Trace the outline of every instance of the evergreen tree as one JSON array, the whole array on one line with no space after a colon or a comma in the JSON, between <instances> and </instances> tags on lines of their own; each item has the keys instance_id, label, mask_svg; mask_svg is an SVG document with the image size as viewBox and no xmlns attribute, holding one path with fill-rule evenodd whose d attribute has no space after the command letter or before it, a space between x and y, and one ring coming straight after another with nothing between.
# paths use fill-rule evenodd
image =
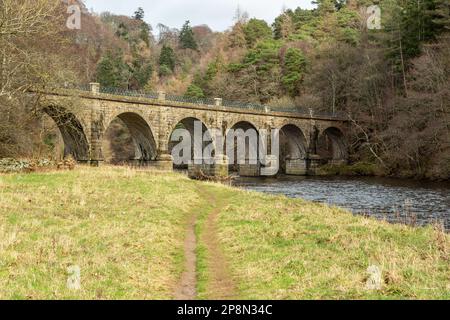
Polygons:
<instances>
[{"instance_id":1,"label":"evergreen tree","mask_svg":"<svg viewBox=\"0 0 450 320\"><path fill-rule=\"evenodd\" d=\"M293 34L294 30L293 18L294 14L292 10L289 9L281 15L275 19L275 21L273 24L274 34L274 38L277 39L285 39L289 36Z\"/></svg>"},{"instance_id":2,"label":"evergreen tree","mask_svg":"<svg viewBox=\"0 0 450 320\"><path fill-rule=\"evenodd\" d=\"M166 68L173 72L175 69L176 62L174 50L169 46L167 45L163 45L160 55L159 59L159 63L160 69L165 67Z\"/></svg>"},{"instance_id":3,"label":"evergreen tree","mask_svg":"<svg viewBox=\"0 0 450 320\"><path fill-rule=\"evenodd\" d=\"M249 20L249 22L244 25L243 29L245 36L246 42L249 47L253 47L259 40L272 38L272 30L266 21L253 18Z\"/></svg>"},{"instance_id":4,"label":"evergreen tree","mask_svg":"<svg viewBox=\"0 0 450 320\"><path fill-rule=\"evenodd\" d=\"M194 84L191 84L188 88L185 94L185 97L200 99L205 97L203 90L198 86Z\"/></svg>"},{"instance_id":5,"label":"evergreen tree","mask_svg":"<svg viewBox=\"0 0 450 320\"><path fill-rule=\"evenodd\" d=\"M450 2L447 0L436 0L436 7L433 13L433 22L440 30L441 31L449 32L450 30Z\"/></svg>"},{"instance_id":6,"label":"evergreen tree","mask_svg":"<svg viewBox=\"0 0 450 320\"><path fill-rule=\"evenodd\" d=\"M142 23L140 29L139 37L147 46L148 48L150 45L150 36L151 28L147 23L143 22Z\"/></svg>"},{"instance_id":7,"label":"evergreen tree","mask_svg":"<svg viewBox=\"0 0 450 320\"><path fill-rule=\"evenodd\" d=\"M153 68L151 64L148 60L141 57L136 57L132 64L131 73L131 78L130 82L131 82L130 88L138 90L143 89L150 79L153 71Z\"/></svg>"},{"instance_id":8,"label":"evergreen tree","mask_svg":"<svg viewBox=\"0 0 450 320\"><path fill-rule=\"evenodd\" d=\"M243 29L243 23L239 22L237 22L233 27L231 31L228 36L229 46L232 48L238 47L241 48L245 47L246 43L245 35Z\"/></svg>"},{"instance_id":9,"label":"evergreen tree","mask_svg":"<svg viewBox=\"0 0 450 320\"><path fill-rule=\"evenodd\" d=\"M337 24L338 24L336 32L336 36L339 41L342 41L352 45L357 45L360 40L361 33L358 27L357 27L360 23L360 17L356 10L352 10L346 7L342 7L339 11L334 14L337 20Z\"/></svg>"},{"instance_id":10,"label":"evergreen tree","mask_svg":"<svg viewBox=\"0 0 450 320\"><path fill-rule=\"evenodd\" d=\"M316 0L312 3L317 5L317 12L318 10L320 16L324 16L331 13L334 13L339 5L337 4L335 0Z\"/></svg>"},{"instance_id":11,"label":"evergreen tree","mask_svg":"<svg viewBox=\"0 0 450 320\"><path fill-rule=\"evenodd\" d=\"M265 103L274 97L280 96L280 81L281 75L280 56L281 42L271 39L260 41L253 49L249 50L241 64L230 64L227 69L238 77L237 84L245 90L245 94L253 97L252 100Z\"/></svg>"},{"instance_id":12,"label":"evergreen tree","mask_svg":"<svg viewBox=\"0 0 450 320\"><path fill-rule=\"evenodd\" d=\"M292 33L288 36L293 37L301 38L310 37L312 33L316 28L319 21L318 22L317 12L314 10L310 10L298 8L291 14L288 13L291 19L292 23ZM276 39L278 37L283 38L282 31L283 33L283 24L278 24L280 25L275 24L274 29ZM279 22L283 21L282 19L278 19Z\"/></svg>"},{"instance_id":13,"label":"evergreen tree","mask_svg":"<svg viewBox=\"0 0 450 320\"><path fill-rule=\"evenodd\" d=\"M407 73L409 69L411 59L421 54L422 50L422 44L427 41L433 41L442 30L442 26L436 24L435 17L438 12L436 5L439 0L423 0L419 1L401 0L386 0L382 2L383 22L383 32L376 33L381 46L385 48L387 58L393 70L393 79L395 83L401 84L404 94L408 95L408 84Z\"/></svg>"},{"instance_id":14,"label":"evergreen tree","mask_svg":"<svg viewBox=\"0 0 450 320\"><path fill-rule=\"evenodd\" d=\"M337 0L333 1L335 2L335 7L337 11L338 9L338 11L344 8L350 4L351 5L352 5L351 1L347 0Z\"/></svg>"},{"instance_id":15,"label":"evergreen tree","mask_svg":"<svg viewBox=\"0 0 450 320\"><path fill-rule=\"evenodd\" d=\"M130 72L128 66L124 63L123 58L122 52L118 51L114 52L108 51L101 59L97 66L96 77L97 81L104 87L117 88L128 88L128 81L130 76Z\"/></svg>"},{"instance_id":16,"label":"evergreen tree","mask_svg":"<svg viewBox=\"0 0 450 320\"><path fill-rule=\"evenodd\" d=\"M142 7L139 7L136 12L135 12L133 17L134 19L143 21L144 17L145 17L145 15L144 11Z\"/></svg>"},{"instance_id":17,"label":"evergreen tree","mask_svg":"<svg viewBox=\"0 0 450 320\"><path fill-rule=\"evenodd\" d=\"M162 77L166 77L172 74L174 72L166 65L161 65L159 68L159 76Z\"/></svg>"},{"instance_id":18,"label":"evergreen tree","mask_svg":"<svg viewBox=\"0 0 450 320\"><path fill-rule=\"evenodd\" d=\"M219 55L216 59L209 63L205 72L200 72L195 73L192 83L193 84L202 89L205 96L209 95L214 93L214 81L219 74L223 72L223 61Z\"/></svg>"},{"instance_id":19,"label":"evergreen tree","mask_svg":"<svg viewBox=\"0 0 450 320\"><path fill-rule=\"evenodd\" d=\"M304 77L306 65L306 60L304 54L299 49L295 48L289 48L286 52L284 60L283 69L283 75L282 82L285 89L292 97L296 96L300 94L300 90Z\"/></svg>"},{"instance_id":20,"label":"evergreen tree","mask_svg":"<svg viewBox=\"0 0 450 320\"><path fill-rule=\"evenodd\" d=\"M191 26L190 25L190 21L186 21L182 28L182 29L179 36L179 41L181 48L186 49L198 50L198 46L195 40L193 31Z\"/></svg>"},{"instance_id":21,"label":"evergreen tree","mask_svg":"<svg viewBox=\"0 0 450 320\"><path fill-rule=\"evenodd\" d=\"M127 26L122 22L118 25L116 32L116 36L123 39L128 40L129 34L129 30Z\"/></svg>"}]
</instances>

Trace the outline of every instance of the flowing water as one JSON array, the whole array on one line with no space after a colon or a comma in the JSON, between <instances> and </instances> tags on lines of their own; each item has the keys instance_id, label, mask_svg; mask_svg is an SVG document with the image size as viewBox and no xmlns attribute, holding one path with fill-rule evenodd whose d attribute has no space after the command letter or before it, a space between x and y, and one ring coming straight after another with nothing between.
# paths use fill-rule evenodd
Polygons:
<instances>
[{"instance_id":1,"label":"flowing water","mask_svg":"<svg viewBox=\"0 0 450 320\"><path fill-rule=\"evenodd\" d=\"M351 210L355 214L367 215L386 220L390 222L420 225L439 223L444 225L447 231L450 231L450 183L429 182L383 178L304 177L283 176L278 178L237 178L234 184L245 189L274 194L281 194L294 198L299 198L341 207Z\"/></svg>"}]
</instances>

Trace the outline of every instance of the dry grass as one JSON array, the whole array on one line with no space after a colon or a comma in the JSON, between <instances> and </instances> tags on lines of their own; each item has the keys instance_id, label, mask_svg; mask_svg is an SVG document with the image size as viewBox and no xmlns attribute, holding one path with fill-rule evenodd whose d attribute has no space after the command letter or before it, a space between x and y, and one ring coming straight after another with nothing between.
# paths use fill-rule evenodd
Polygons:
<instances>
[{"instance_id":1,"label":"dry grass","mask_svg":"<svg viewBox=\"0 0 450 320\"><path fill-rule=\"evenodd\" d=\"M84 168L71 172L0 176L0 299L158 299L171 298L183 267L183 243L185 216L203 204L191 186L192 182L178 175L163 175L111 168L95 169ZM81 267L81 291L67 290L67 268L72 265Z\"/></svg>"}]
</instances>

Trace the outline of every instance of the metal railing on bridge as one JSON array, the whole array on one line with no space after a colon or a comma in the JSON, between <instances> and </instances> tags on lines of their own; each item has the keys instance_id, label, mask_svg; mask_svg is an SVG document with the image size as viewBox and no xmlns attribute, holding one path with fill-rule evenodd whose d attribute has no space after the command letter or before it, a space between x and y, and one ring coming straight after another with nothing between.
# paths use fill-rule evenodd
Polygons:
<instances>
[{"instance_id":1,"label":"metal railing on bridge","mask_svg":"<svg viewBox=\"0 0 450 320\"><path fill-rule=\"evenodd\" d=\"M322 117L340 119L346 119L345 113L339 112L332 113L324 112L317 112L309 108L273 106L254 103L243 102L219 99L220 98L196 98L192 97L169 94L162 92L154 92L142 90L129 90L117 88L100 87L98 84L97 89L97 93L129 97L144 98L156 100L161 100L178 103L185 103L209 106L220 106L237 109L262 112L277 112L297 114L313 118ZM94 90L92 84L88 85L65 85L62 89L69 89L87 92L95 92L96 88Z\"/></svg>"}]
</instances>

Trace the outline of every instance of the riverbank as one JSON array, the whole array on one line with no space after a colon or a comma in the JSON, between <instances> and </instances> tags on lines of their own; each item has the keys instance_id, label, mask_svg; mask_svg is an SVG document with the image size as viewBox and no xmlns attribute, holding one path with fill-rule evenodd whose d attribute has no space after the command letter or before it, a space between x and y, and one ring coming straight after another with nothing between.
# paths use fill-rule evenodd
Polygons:
<instances>
[{"instance_id":1,"label":"riverbank","mask_svg":"<svg viewBox=\"0 0 450 320\"><path fill-rule=\"evenodd\" d=\"M411 171L406 171L392 172L387 169L377 164L368 162L357 162L352 164L334 165L331 164L322 166L317 169L316 176L331 176L364 177L383 177L401 179L408 179L430 181L450 181L450 167L445 174L443 169L440 173L432 172L427 172L419 174L419 173Z\"/></svg>"},{"instance_id":2,"label":"riverbank","mask_svg":"<svg viewBox=\"0 0 450 320\"><path fill-rule=\"evenodd\" d=\"M299 200L245 191L217 184L196 182L176 173L141 172L129 169L104 167L100 168L80 168L73 171L7 175L0 176L0 299L170 299L178 297L197 298L288 299L319 299L450 298L450 236L432 228L412 228L354 216L345 210ZM376 266L382 273L380 290L366 290L369 266ZM80 291L67 289L68 267L79 266L81 273Z\"/></svg>"}]
</instances>

